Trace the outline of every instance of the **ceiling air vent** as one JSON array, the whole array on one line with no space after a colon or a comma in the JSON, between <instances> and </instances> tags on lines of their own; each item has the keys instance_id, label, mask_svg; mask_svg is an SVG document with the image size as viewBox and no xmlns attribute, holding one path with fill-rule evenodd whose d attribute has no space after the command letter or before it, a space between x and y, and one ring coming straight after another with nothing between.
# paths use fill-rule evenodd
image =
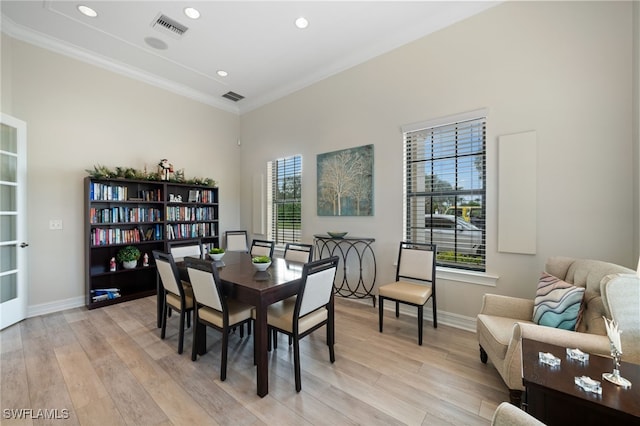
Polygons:
<instances>
[{"instance_id":1,"label":"ceiling air vent","mask_svg":"<svg viewBox=\"0 0 640 426\"><path fill-rule=\"evenodd\" d=\"M244 96L243 96L231 91L230 91L221 96L223 97L233 101L236 102L242 99L244 99Z\"/></svg>"},{"instance_id":2,"label":"ceiling air vent","mask_svg":"<svg viewBox=\"0 0 640 426\"><path fill-rule=\"evenodd\" d=\"M163 14L159 14L155 20L153 21L151 26L155 29L160 31L173 37L173 38L180 39L189 28L185 26Z\"/></svg>"}]
</instances>

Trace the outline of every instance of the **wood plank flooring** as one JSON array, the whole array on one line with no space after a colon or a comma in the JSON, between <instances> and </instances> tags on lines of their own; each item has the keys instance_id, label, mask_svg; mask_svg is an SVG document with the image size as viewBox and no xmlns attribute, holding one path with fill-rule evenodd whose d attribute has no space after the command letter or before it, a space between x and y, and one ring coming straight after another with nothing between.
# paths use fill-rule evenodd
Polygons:
<instances>
[{"instance_id":1,"label":"wood plank flooring","mask_svg":"<svg viewBox=\"0 0 640 426\"><path fill-rule=\"evenodd\" d=\"M155 317L155 296L90 311L80 308L28 319L0 332L0 424L5 425L311 425L488 425L498 403L508 400L508 392L494 367L480 363L476 334L441 325L436 330L425 320L423 347L418 346L415 318L406 316L396 319L391 311L385 313L385 333L378 333L377 307L351 300L336 298L336 363L330 364L324 328L301 340L302 392L294 392L293 355L285 336L280 336L278 349L269 354L270 392L264 399L256 395L252 337L230 336L227 381L219 381L220 335L212 329L208 331L208 352L196 362L191 362L191 328L186 331L184 354L177 355L177 314L170 318L165 341L160 339ZM31 409L26 419L13 419L10 410Z\"/></svg>"}]
</instances>

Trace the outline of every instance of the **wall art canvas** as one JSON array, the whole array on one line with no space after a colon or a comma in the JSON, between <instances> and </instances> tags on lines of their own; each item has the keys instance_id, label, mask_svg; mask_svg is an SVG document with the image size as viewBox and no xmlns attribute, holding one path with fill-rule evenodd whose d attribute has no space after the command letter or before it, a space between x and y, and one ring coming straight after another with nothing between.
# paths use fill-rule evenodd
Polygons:
<instances>
[{"instance_id":1,"label":"wall art canvas","mask_svg":"<svg viewBox=\"0 0 640 426\"><path fill-rule=\"evenodd\" d=\"M358 147L325 153L317 155L317 216L373 216L373 164L374 160L373 145L366 145Z\"/></svg>"}]
</instances>

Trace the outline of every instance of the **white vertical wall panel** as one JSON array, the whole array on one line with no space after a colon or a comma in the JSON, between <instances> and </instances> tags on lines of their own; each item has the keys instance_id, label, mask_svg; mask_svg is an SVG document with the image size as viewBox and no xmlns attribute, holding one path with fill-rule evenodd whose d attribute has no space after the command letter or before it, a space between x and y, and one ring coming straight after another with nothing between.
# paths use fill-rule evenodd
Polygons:
<instances>
[{"instance_id":1,"label":"white vertical wall panel","mask_svg":"<svg viewBox=\"0 0 640 426\"><path fill-rule=\"evenodd\" d=\"M535 131L499 136L498 141L498 155L499 159L498 172L498 251L525 254L535 254L537 242L537 135Z\"/></svg>"},{"instance_id":2,"label":"white vertical wall panel","mask_svg":"<svg viewBox=\"0 0 640 426\"><path fill-rule=\"evenodd\" d=\"M253 177L253 198L252 213L253 233L263 235L265 234L264 224L265 220L264 207L265 190L264 185L264 174L255 174Z\"/></svg>"}]
</instances>

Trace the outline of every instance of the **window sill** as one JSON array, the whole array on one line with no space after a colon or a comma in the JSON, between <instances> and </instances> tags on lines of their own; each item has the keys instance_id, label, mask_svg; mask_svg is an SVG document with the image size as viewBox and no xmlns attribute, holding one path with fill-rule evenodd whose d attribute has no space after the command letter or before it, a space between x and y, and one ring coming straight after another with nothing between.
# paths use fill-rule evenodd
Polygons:
<instances>
[{"instance_id":1,"label":"window sill","mask_svg":"<svg viewBox=\"0 0 640 426\"><path fill-rule=\"evenodd\" d=\"M487 274L486 272L469 271L443 267L437 267L436 270L437 278L451 281L455 281L464 283L495 287L499 277L494 275Z\"/></svg>"}]
</instances>

